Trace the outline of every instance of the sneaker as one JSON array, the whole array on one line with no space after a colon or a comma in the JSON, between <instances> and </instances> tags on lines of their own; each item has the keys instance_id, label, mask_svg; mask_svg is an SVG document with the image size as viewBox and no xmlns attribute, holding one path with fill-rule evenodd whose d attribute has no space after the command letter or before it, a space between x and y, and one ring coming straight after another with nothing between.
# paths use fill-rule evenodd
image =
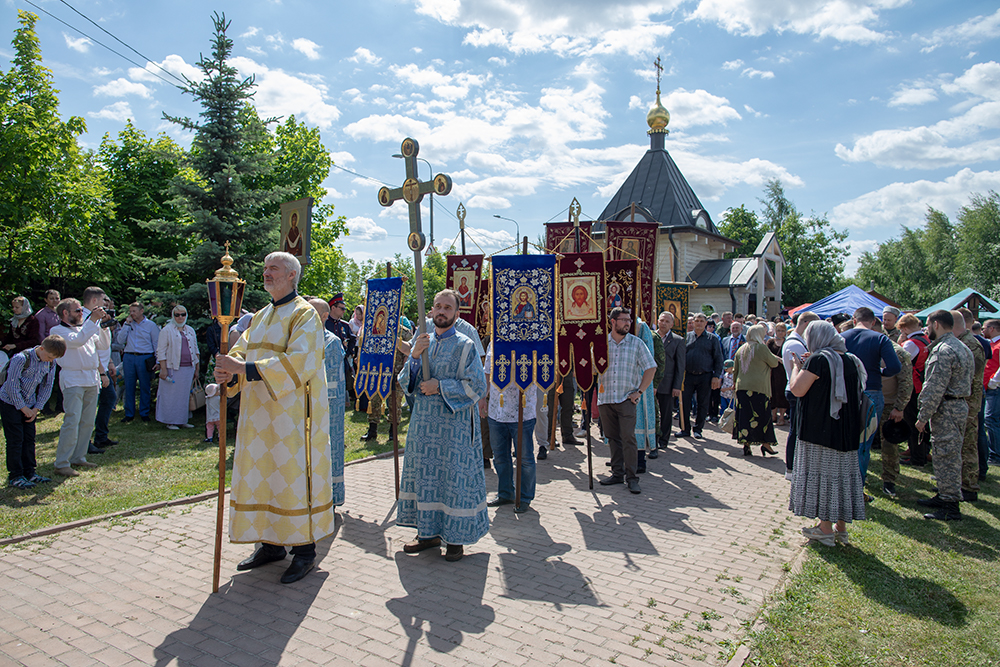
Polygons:
<instances>
[{"instance_id":1,"label":"sneaker","mask_svg":"<svg viewBox=\"0 0 1000 667\"><path fill-rule=\"evenodd\" d=\"M834 534L835 542L839 543L844 546L849 546L850 543L848 531L838 531L834 526Z\"/></svg>"},{"instance_id":2,"label":"sneaker","mask_svg":"<svg viewBox=\"0 0 1000 667\"><path fill-rule=\"evenodd\" d=\"M546 460L548 456L547 452L547 448L543 447L540 447L537 454L536 459L539 460Z\"/></svg>"},{"instance_id":3,"label":"sneaker","mask_svg":"<svg viewBox=\"0 0 1000 667\"><path fill-rule=\"evenodd\" d=\"M194 425L189 423L186 423L181 425L182 428L194 428Z\"/></svg>"},{"instance_id":4,"label":"sneaker","mask_svg":"<svg viewBox=\"0 0 1000 667\"><path fill-rule=\"evenodd\" d=\"M588 432L583 429L575 429L573 432L574 437L578 438L582 438L586 436Z\"/></svg>"},{"instance_id":5,"label":"sneaker","mask_svg":"<svg viewBox=\"0 0 1000 667\"><path fill-rule=\"evenodd\" d=\"M823 533L818 526L801 529L802 534L807 537L810 541L815 541L830 547L835 546L836 540L835 533Z\"/></svg>"},{"instance_id":6,"label":"sneaker","mask_svg":"<svg viewBox=\"0 0 1000 667\"><path fill-rule=\"evenodd\" d=\"M794 480L794 475L793 471L789 470L786 469L784 476L786 480L786 481L793 482Z\"/></svg>"},{"instance_id":7,"label":"sneaker","mask_svg":"<svg viewBox=\"0 0 1000 667\"><path fill-rule=\"evenodd\" d=\"M694 431L692 437L696 440L703 440L705 439L701 431Z\"/></svg>"},{"instance_id":8,"label":"sneaker","mask_svg":"<svg viewBox=\"0 0 1000 667\"><path fill-rule=\"evenodd\" d=\"M36 484L30 481L23 476L22 476L9 480L8 485L15 488L22 489L28 489L33 488Z\"/></svg>"},{"instance_id":9,"label":"sneaker","mask_svg":"<svg viewBox=\"0 0 1000 667\"><path fill-rule=\"evenodd\" d=\"M27 480L33 484L39 484L51 482L52 480L49 478L44 477L36 473L32 475L33 476Z\"/></svg>"},{"instance_id":10,"label":"sneaker","mask_svg":"<svg viewBox=\"0 0 1000 667\"><path fill-rule=\"evenodd\" d=\"M166 425L166 429L171 430L178 430L181 428L177 425L171 424L167 424L169 425Z\"/></svg>"},{"instance_id":11,"label":"sneaker","mask_svg":"<svg viewBox=\"0 0 1000 667\"><path fill-rule=\"evenodd\" d=\"M895 487L895 483L889 482L885 482L883 485L883 494L890 498L896 498L897 496Z\"/></svg>"}]
</instances>

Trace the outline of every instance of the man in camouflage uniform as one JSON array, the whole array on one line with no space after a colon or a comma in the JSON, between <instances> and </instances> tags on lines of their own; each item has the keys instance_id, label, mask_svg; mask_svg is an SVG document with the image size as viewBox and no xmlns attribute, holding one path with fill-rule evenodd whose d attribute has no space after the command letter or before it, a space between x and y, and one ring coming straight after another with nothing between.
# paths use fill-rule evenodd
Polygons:
<instances>
[{"instance_id":1,"label":"man in camouflage uniform","mask_svg":"<svg viewBox=\"0 0 1000 667\"><path fill-rule=\"evenodd\" d=\"M954 335L968 347L974 358L974 372L971 392L967 400L969 408L964 434L962 453L962 491L963 501L978 501L979 479L979 454L978 447L979 417L983 399L983 384L975 379L983 377L986 363L985 351L970 329L975 320L970 309L963 308L952 312L955 322Z\"/></svg>"},{"instance_id":2,"label":"man in camouflage uniform","mask_svg":"<svg viewBox=\"0 0 1000 667\"><path fill-rule=\"evenodd\" d=\"M918 431L922 433L929 421L932 425L933 466L939 493L931 498L919 500L918 504L936 509L924 515L928 519L961 520L959 505L961 500L962 462L961 454L968 411L967 398L971 392L974 364L973 353L953 335L954 319L950 311L936 310L928 316L929 338L934 342L927 361L924 383L918 399L919 410L916 425Z\"/></svg>"},{"instance_id":3,"label":"man in camouflage uniform","mask_svg":"<svg viewBox=\"0 0 1000 667\"><path fill-rule=\"evenodd\" d=\"M913 390L913 376L911 355L894 341L892 345L902 369L897 375L890 377L883 377L883 394L885 402L879 425L879 434L881 434L881 426L890 420L897 422L902 421L904 417L903 412L909 401ZM881 449L883 492L888 497L896 497L895 483L899 475L900 458L899 445L883 441Z\"/></svg>"},{"instance_id":4,"label":"man in camouflage uniform","mask_svg":"<svg viewBox=\"0 0 1000 667\"><path fill-rule=\"evenodd\" d=\"M890 306L886 306L883 311L883 317L882 321L883 327L883 333L894 343L898 342L901 333L896 324L901 314L900 309Z\"/></svg>"}]
</instances>

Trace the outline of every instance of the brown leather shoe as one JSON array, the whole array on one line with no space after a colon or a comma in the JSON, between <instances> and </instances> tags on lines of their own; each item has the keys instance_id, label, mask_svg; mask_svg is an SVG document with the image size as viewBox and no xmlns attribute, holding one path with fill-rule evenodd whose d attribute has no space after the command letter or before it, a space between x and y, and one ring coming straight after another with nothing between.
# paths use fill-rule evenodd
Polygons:
<instances>
[{"instance_id":1,"label":"brown leather shoe","mask_svg":"<svg viewBox=\"0 0 1000 667\"><path fill-rule=\"evenodd\" d=\"M449 562L455 562L461 559L464 554L464 549L462 545L447 545L445 559Z\"/></svg>"},{"instance_id":2,"label":"brown leather shoe","mask_svg":"<svg viewBox=\"0 0 1000 667\"><path fill-rule=\"evenodd\" d=\"M74 470L70 467L63 468L55 468L55 474L66 477L72 477L79 476L79 473Z\"/></svg>"},{"instance_id":3,"label":"brown leather shoe","mask_svg":"<svg viewBox=\"0 0 1000 667\"><path fill-rule=\"evenodd\" d=\"M416 539L408 543L404 544L403 549L404 553L416 553L431 548L438 547L441 545L441 541L440 537L433 537L435 538L423 539Z\"/></svg>"},{"instance_id":4,"label":"brown leather shoe","mask_svg":"<svg viewBox=\"0 0 1000 667\"><path fill-rule=\"evenodd\" d=\"M83 468L95 468L99 466L97 464L86 461L81 461L83 462L72 463L72 465Z\"/></svg>"}]
</instances>

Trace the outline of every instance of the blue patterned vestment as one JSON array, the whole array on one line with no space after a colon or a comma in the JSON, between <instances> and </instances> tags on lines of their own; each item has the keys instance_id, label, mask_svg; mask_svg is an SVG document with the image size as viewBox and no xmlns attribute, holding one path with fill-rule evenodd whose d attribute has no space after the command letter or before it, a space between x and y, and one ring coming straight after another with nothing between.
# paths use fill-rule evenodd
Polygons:
<instances>
[{"instance_id":1,"label":"blue patterned vestment","mask_svg":"<svg viewBox=\"0 0 1000 667\"><path fill-rule=\"evenodd\" d=\"M332 479L332 497L334 506L344 505L345 499L344 470L345 450L345 425L346 385L344 367L345 352L341 340L328 330L324 330L325 336L325 349L324 360L326 373L330 418L329 432L330 436Z\"/></svg>"},{"instance_id":2,"label":"blue patterned vestment","mask_svg":"<svg viewBox=\"0 0 1000 667\"><path fill-rule=\"evenodd\" d=\"M635 431L638 451L650 451L656 447L656 411L655 386L651 383L640 399L636 406L636 424ZM644 322L640 320L638 324L638 336L647 347L651 355L655 358L653 336L650 327Z\"/></svg>"},{"instance_id":3,"label":"blue patterned vestment","mask_svg":"<svg viewBox=\"0 0 1000 667\"><path fill-rule=\"evenodd\" d=\"M440 336L435 331L430 334L429 359L432 378L439 380L439 394L427 396L418 390L422 377L418 360L410 360L398 376L404 392L413 402L401 475L397 525L417 528L418 538L440 537L446 544L461 545L474 544L489 531L481 436L478 429L479 419L472 419L478 400L487 392L487 386L482 364L474 341L452 329Z\"/></svg>"}]
</instances>

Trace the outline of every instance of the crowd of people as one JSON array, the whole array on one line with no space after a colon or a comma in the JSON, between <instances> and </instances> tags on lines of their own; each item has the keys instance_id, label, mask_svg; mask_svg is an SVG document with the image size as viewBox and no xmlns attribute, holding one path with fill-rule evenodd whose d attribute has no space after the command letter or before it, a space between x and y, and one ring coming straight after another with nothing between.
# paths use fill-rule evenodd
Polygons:
<instances>
[{"instance_id":1,"label":"crowd of people","mask_svg":"<svg viewBox=\"0 0 1000 667\"><path fill-rule=\"evenodd\" d=\"M487 509L511 505L516 513L528 512L535 497L536 465L560 445L581 445L594 421L610 450L610 474L599 480L604 487L620 484L639 495L639 475L678 438L703 441L706 424L720 424L745 454L777 455L777 427L788 425L785 460L792 513L820 521L802 532L810 539L828 545L848 542L847 523L865 518L865 482L872 448L881 449L882 494L896 498L900 466L933 464L938 494L920 500L931 519L960 520L959 501L974 502L989 465L1000 463L1000 320L990 319L980 327L969 310L932 312L923 328L915 317L887 307L879 319L869 308L824 320L808 311L769 320L729 313L689 316L686 335L676 334L673 312L661 312L653 328L619 306L609 313L608 368L591 389L579 391L570 373L551 392L499 389L490 381L492 345L458 315L460 296L448 289L437 294L424 328L400 317L390 422L397 425L403 404L410 412L396 523L417 529L415 539L403 547L407 554L446 545L445 559L455 561L489 530ZM261 544L237 569L246 570L284 559L289 546L294 559L280 580L297 581L313 568L316 541L333 533L333 508L344 503L345 410L366 411L370 428L362 440L375 440L384 402L355 395L353 379L365 317L360 304L345 321L348 306L341 293L328 300L296 293L301 267L292 255L273 253L265 259L264 284L273 302L232 324L232 349L220 355L218 323L209 327L204 339L213 383L206 384L206 442L220 425L219 396L225 384L238 412L230 521L231 541ZM124 320L116 319L113 302L100 287L89 287L77 301L50 290L37 314L26 297L16 297L2 351L10 357L0 395L10 486L25 489L52 481L36 473L35 420L43 412L64 411L55 458L55 474L71 478L96 465L86 457L118 444L108 438L108 423L123 380L124 422L155 420L171 430L192 427L190 398L204 361L185 307L175 304L162 328L146 316L144 304L132 303ZM484 471L494 466L498 492L487 499ZM153 377L159 379L153 411Z\"/></svg>"}]
</instances>

